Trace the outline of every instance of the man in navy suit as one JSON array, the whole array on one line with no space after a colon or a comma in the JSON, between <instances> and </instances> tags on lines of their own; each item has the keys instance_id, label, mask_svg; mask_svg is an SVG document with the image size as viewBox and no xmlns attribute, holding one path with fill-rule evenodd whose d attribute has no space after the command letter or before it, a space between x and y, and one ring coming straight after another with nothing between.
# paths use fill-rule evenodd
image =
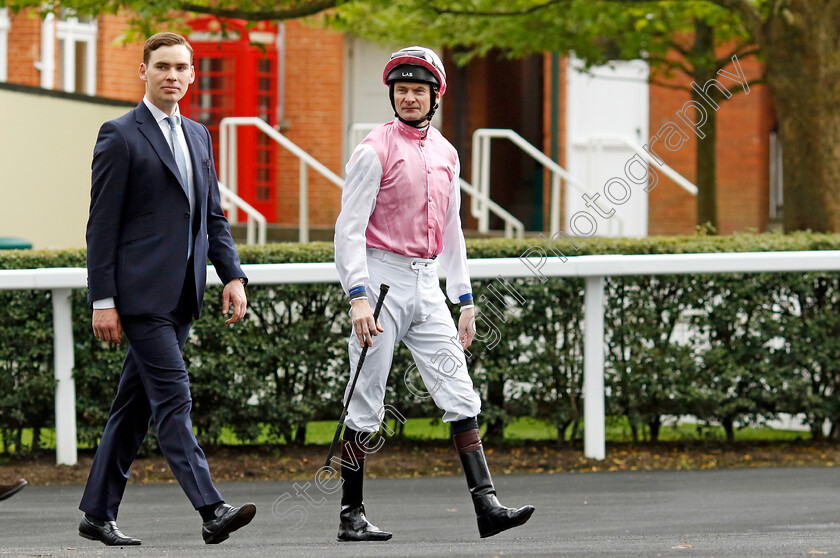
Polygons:
<instances>
[{"instance_id":1,"label":"man in navy suit","mask_svg":"<svg viewBox=\"0 0 840 558\"><path fill-rule=\"evenodd\" d=\"M181 35L161 32L147 39L138 76L145 82L145 97L137 108L101 127L93 155L91 201L87 233L88 300L93 304L92 326L97 339L118 344L124 331L130 345L124 362L117 393L94 459L80 507L85 514L79 527L80 536L109 545L140 545L140 540L123 535L115 523L132 462L153 419L162 451L180 485L203 520L202 535L206 544L220 543L253 519L257 508L251 503L236 508L226 504L213 484L205 456L194 435L190 417L191 394L182 352L192 318L200 316L206 279L206 262L209 257L224 285L222 313L230 315L227 325L243 319L246 310L245 277L221 206L209 132L204 126L180 116L178 104L195 78L192 48Z\"/></svg>"}]
</instances>

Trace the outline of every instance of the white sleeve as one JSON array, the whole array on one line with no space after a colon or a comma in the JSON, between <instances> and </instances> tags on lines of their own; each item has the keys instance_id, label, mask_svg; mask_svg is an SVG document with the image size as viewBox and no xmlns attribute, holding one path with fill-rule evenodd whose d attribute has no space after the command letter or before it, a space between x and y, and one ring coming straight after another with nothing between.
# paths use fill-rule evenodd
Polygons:
<instances>
[{"instance_id":1,"label":"white sleeve","mask_svg":"<svg viewBox=\"0 0 840 558\"><path fill-rule=\"evenodd\" d=\"M466 250L460 216L461 199L460 190L460 162L456 166L455 177L451 183L450 188L449 204L446 212L444 230L443 249L439 257L439 261L446 271L446 290L451 303L458 304L463 297L472 298L471 283L468 270Z\"/></svg>"},{"instance_id":2,"label":"white sleeve","mask_svg":"<svg viewBox=\"0 0 840 558\"><path fill-rule=\"evenodd\" d=\"M115 301L114 297L109 297L99 300L93 301L92 306L94 310L102 309L106 309L115 308Z\"/></svg>"},{"instance_id":3,"label":"white sleeve","mask_svg":"<svg viewBox=\"0 0 840 558\"><path fill-rule=\"evenodd\" d=\"M335 261L340 280L346 294L352 288L367 285L368 275L366 256L366 231L370 216L374 210L382 176L382 167L378 156L371 146L363 144L357 147L346 166L346 177L342 197L342 207L335 226Z\"/></svg>"}]
</instances>

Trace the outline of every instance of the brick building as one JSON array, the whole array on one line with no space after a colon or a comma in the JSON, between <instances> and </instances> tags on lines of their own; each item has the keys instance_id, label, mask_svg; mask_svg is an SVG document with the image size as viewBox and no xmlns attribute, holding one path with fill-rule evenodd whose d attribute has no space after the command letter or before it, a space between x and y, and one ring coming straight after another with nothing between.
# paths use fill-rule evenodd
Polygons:
<instances>
[{"instance_id":1,"label":"brick building","mask_svg":"<svg viewBox=\"0 0 840 558\"><path fill-rule=\"evenodd\" d=\"M381 68L392 50L299 21L245 27L233 21L223 27L210 17L192 21L197 78L182 106L183 113L208 125L218 143L218 121L225 116L259 116L339 176L364 123L380 123L393 118L385 87L381 83ZM444 57L449 75L449 90L435 121L462 155L462 177L471 181L472 133L479 128L511 128L577 177L586 190L600 192L605 179L622 173L624 162L634 154L629 146L606 143L593 149L591 138L619 134L642 146L672 121L690 98L687 93L647 84L647 66L631 62L598 71L593 79L575 72L574 61L548 53L518 61L489 56L457 68L447 51ZM137 74L142 44L118 44L126 23L122 16L106 15L87 22L73 17L45 18L24 11L14 15L0 8L0 81L139 102L144 90ZM722 104L718 114L718 209L721 233L766 229L773 225L779 198L772 193L780 188L771 169L777 160L773 135L774 119L771 100L761 85ZM300 164L297 158L251 129L239 131L238 193L276 224L294 227L298 222ZM525 223L526 230L550 230L550 178L547 172L507 141L493 140L491 198ZM600 225L597 234L630 235L693 233L695 223L695 198L660 172L658 185L647 194L636 188L631 202L616 208L616 219ZM340 189L309 168L309 218L311 226L329 230L340 207ZM657 149L665 162L689 181L695 180L694 148L699 136L692 133L678 150ZM564 183L560 203L566 215L561 228L568 229L570 216L587 209L580 204L581 192ZM462 214L469 229L476 226L466 195ZM742 62L747 77L760 74L754 59ZM500 221L491 217L491 228L500 228Z\"/></svg>"}]
</instances>

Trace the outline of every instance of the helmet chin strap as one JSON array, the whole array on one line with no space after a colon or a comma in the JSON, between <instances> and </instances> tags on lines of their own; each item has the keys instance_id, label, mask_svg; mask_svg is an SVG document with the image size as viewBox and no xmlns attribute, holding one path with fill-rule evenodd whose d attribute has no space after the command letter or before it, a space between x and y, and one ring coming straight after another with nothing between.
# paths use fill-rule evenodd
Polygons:
<instances>
[{"instance_id":1,"label":"helmet chin strap","mask_svg":"<svg viewBox=\"0 0 840 558\"><path fill-rule=\"evenodd\" d=\"M395 116L402 122L413 127L419 127L425 122L430 122L439 106L437 102L437 91L435 87L432 87L431 96L431 101L432 107L427 115L422 119L410 121L401 117L396 110L394 96L394 84L392 83L389 88L389 95L392 106L395 112Z\"/></svg>"}]
</instances>

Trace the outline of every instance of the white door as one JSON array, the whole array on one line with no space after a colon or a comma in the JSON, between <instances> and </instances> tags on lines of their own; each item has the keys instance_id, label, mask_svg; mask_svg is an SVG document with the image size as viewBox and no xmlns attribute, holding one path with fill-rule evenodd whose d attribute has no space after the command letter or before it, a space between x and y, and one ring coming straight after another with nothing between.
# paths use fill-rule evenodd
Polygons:
<instances>
[{"instance_id":1,"label":"white door","mask_svg":"<svg viewBox=\"0 0 840 558\"><path fill-rule=\"evenodd\" d=\"M617 139L619 135L641 146L647 143L649 118L648 65L642 61L616 62L592 69L591 74L579 73L582 63L572 56L569 60L567 75L567 168L585 187L589 202L582 197L584 193L570 186L565 190L566 230L577 236L614 236L643 237L648 235L648 195L644 190L645 186L636 184L625 175L625 166L635 156L635 151ZM635 162L631 170L635 177L644 176L648 168Z\"/></svg>"}]
</instances>

